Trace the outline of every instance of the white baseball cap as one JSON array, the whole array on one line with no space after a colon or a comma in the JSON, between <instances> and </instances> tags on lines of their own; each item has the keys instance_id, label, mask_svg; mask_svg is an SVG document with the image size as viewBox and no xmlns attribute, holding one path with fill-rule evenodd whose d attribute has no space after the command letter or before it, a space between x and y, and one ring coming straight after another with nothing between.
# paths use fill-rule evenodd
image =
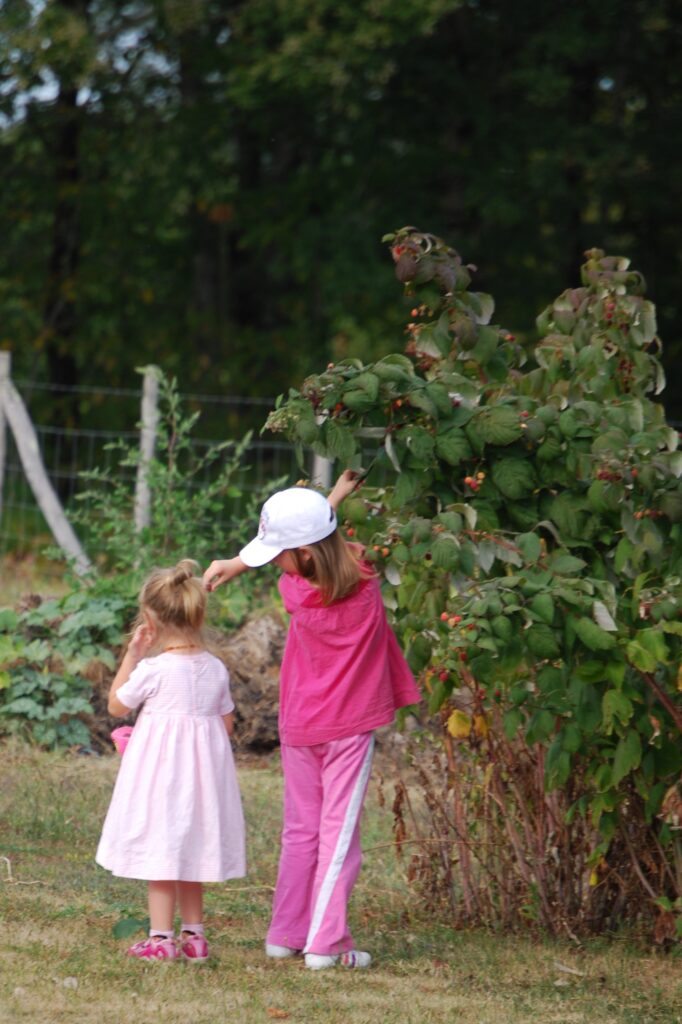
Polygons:
<instances>
[{"instance_id":1,"label":"white baseball cap","mask_svg":"<svg viewBox=\"0 0 682 1024\"><path fill-rule=\"evenodd\" d=\"M325 497L317 491L304 487L294 487L275 493L265 502L261 512L258 535L239 552L239 557L249 567L259 567L271 561L283 551L315 543L331 535L337 527L337 518L333 508Z\"/></svg>"}]
</instances>

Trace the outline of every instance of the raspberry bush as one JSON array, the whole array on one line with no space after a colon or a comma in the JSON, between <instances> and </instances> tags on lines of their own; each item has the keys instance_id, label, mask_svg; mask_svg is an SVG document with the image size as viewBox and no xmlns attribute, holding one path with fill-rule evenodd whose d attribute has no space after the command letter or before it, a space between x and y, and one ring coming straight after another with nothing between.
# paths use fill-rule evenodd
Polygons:
<instances>
[{"instance_id":1,"label":"raspberry bush","mask_svg":"<svg viewBox=\"0 0 682 1024\"><path fill-rule=\"evenodd\" d=\"M266 425L344 465L371 464L366 483L344 508L347 532L363 541L385 580L385 600L443 737L442 770L420 768L433 835L409 811L406 790L394 809L400 839L411 828L417 841L410 870L435 901L445 899L458 920L511 924L531 919L551 930L604 928L626 918L646 918L662 943L682 935L682 707L680 699L682 452L658 398L664 386L654 305L646 298L644 280L623 258L587 251L579 287L566 289L537 319L538 341L531 347L494 322L492 296L470 290L473 268L440 239L406 228L386 237L409 310L405 350L368 365L346 360L308 378L281 403Z\"/></svg>"}]
</instances>

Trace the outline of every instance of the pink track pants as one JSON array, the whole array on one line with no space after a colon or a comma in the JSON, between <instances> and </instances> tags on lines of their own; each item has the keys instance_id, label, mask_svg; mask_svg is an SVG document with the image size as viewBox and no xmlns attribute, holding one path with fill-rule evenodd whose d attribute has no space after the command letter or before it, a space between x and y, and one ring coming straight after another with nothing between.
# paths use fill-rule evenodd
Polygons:
<instances>
[{"instance_id":1,"label":"pink track pants","mask_svg":"<svg viewBox=\"0 0 682 1024\"><path fill-rule=\"evenodd\" d=\"M284 815L281 852L271 920L266 942L324 955L341 953L354 948L347 921L347 903L361 866L359 823L371 768L374 745L373 733L367 733L308 747L282 746L281 753L284 776Z\"/></svg>"}]
</instances>

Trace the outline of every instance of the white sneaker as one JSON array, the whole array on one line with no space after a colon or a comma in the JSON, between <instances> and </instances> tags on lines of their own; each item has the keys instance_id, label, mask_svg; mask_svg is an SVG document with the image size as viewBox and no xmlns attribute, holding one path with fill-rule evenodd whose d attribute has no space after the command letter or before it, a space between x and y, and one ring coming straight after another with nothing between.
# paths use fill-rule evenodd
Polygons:
<instances>
[{"instance_id":1,"label":"white sneaker","mask_svg":"<svg viewBox=\"0 0 682 1024\"><path fill-rule=\"evenodd\" d=\"M294 948L272 944L265 942L265 951L267 956L272 958L279 959L289 958L297 955L302 951Z\"/></svg>"},{"instance_id":2,"label":"white sneaker","mask_svg":"<svg viewBox=\"0 0 682 1024\"><path fill-rule=\"evenodd\" d=\"M322 955L311 953L305 953L305 966L310 969L315 970L320 970L336 966L340 966L348 968L366 968L370 966L372 957L368 952L352 950L338 955Z\"/></svg>"}]
</instances>

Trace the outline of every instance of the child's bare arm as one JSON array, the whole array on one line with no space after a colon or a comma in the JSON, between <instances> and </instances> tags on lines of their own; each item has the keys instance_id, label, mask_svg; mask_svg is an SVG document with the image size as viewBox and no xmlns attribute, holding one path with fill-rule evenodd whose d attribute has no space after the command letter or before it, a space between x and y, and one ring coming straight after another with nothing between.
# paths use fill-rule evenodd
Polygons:
<instances>
[{"instance_id":1,"label":"child's bare arm","mask_svg":"<svg viewBox=\"0 0 682 1024\"><path fill-rule=\"evenodd\" d=\"M346 469L339 477L332 490L328 496L328 500L332 507L336 510L343 500L351 494L359 485L363 475L356 470Z\"/></svg>"},{"instance_id":2,"label":"child's bare arm","mask_svg":"<svg viewBox=\"0 0 682 1024\"><path fill-rule=\"evenodd\" d=\"M111 685L108 701L108 713L115 717L123 717L129 714L131 710L118 699L117 694L118 689L126 683L130 675L139 662L146 654L151 647L154 639L153 631L148 624L142 624L135 630L116 675Z\"/></svg>"},{"instance_id":3,"label":"child's bare arm","mask_svg":"<svg viewBox=\"0 0 682 1024\"><path fill-rule=\"evenodd\" d=\"M233 558L221 560L214 560L203 574L203 582L205 587L209 592L214 590L219 586L229 581L238 575L247 570L248 566L237 556Z\"/></svg>"},{"instance_id":4,"label":"child's bare arm","mask_svg":"<svg viewBox=\"0 0 682 1024\"><path fill-rule=\"evenodd\" d=\"M234 712L230 712L222 716L223 720L228 736L232 736L234 729Z\"/></svg>"}]
</instances>

